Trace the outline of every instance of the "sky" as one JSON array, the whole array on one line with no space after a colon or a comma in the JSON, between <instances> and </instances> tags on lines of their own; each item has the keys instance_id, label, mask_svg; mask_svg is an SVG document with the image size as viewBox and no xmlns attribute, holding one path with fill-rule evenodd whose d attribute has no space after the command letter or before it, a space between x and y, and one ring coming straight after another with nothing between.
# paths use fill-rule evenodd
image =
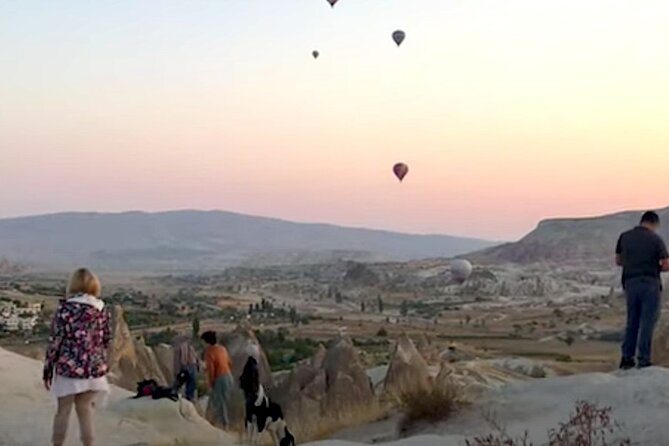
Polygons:
<instances>
[{"instance_id":1,"label":"sky","mask_svg":"<svg viewBox=\"0 0 669 446\"><path fill-rule=\"evenodd\" d=\"M669 3L664 0L342 0L332 9L325 0L58 0L0 0L0 217L78 210L91 211L221 209L300 221L323 222L422 233L443 233L505 240L519 238L546 217L593 215L627 209L669 206ZM392 175L392 164L401 161L409 164L410 172L401 185ZM407 38L399 49L391 40L395 29L404 29Z\"/></svg>"}]
</instances>

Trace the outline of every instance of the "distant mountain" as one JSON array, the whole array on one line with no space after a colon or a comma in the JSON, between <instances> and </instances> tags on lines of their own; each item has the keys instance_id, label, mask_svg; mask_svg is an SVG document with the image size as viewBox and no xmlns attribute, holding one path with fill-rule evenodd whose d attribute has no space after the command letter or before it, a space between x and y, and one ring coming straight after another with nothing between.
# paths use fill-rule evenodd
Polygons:
<instances>
[{"instance_id":1,"label":"distant mountain","mask_svg":"<svg viewBox=\"0 0 669 446\"><path fill-rule=\"evenodd\" d=\"M0 256L14 261L41 267L70 267L74 265L88 265L107 269L175 270L219 269L224 266L299 263L309 263L342 259L373 261L380 260L407 260L431 257L448 257L492 246L493 242L475 239L438 235L413 235L365 229L349 228L325 224L307 224L219 211L172 211L157 213L132 212L118 213L66 213L0 220Z\"/></svg>"},{"instance_id":2,"label":"distant mountain","mask_svg":"<svg viewBox=\"0 0 669 446\"><path fill-rule=\"evenodd\" d=\"M616 241L620 233L637 225L643 211L628 211L598 217L551 219L540 222L536 229L517 242L498 245L467 256L472 260L491 263L508 262L524 264L543 262L566 264L612 264ZM669 243L669 207L657 211L663 222L659 234Z\"/></svg>"}]
</instances>

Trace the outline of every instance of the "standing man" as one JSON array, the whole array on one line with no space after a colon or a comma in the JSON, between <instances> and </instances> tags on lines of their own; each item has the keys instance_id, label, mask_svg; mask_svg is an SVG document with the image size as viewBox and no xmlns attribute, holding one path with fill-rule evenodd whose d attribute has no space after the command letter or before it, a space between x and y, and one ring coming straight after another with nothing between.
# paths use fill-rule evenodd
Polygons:
<instances>
[{"instance_id":1,"label":"standing man","mask_svg":"<svg viewBox=\"0 0 669 446\"><path fill-rule=\"evenodd\" d=\"M199 362L197 354L191 341L185 337L178 337L174 344L174 372L178 378L179 374L184 377L185 383L185 396L187 400L194 402L195 397L197 374L199 367Z\"/></svg>"},{"instance_id":2,"label":"standing man","mask_svg":"<svg viewBox=\"0 0 669 446\"><path fill-rule=\"evenodd\" d=\"M659 217L656 212L648 211L643 214L640 225L624 233L619 237L616 248L616 264L623 267L622 278L622 284L626 295L627 307L627 322L622 351L621 369L630 369L636 366L643 368L651 366L651 345L654 327L659 315L660 307L660 295L662 287L660 275L661 271L669 271L669 256L664 242L656 233L660 223ZM639 361L635 363L635 356Z\"/></svg>"}]
</instances>

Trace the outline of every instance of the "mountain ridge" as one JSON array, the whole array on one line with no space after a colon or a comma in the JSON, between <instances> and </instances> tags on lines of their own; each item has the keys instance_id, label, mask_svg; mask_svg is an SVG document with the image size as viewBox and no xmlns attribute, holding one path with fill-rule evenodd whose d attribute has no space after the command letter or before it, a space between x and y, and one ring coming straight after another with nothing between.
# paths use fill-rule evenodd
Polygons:
<instances>
[{"instance_id":1,"label":"mountain ridge","mask_svg":"<svg viewBox=\"0 0 669 446\"><path fill-rule=\"evenodd\" d=\"M484 263L498 263L503 262L523 264L540 263L611 264L617 239L621 233L638 225L643 211L623 211L596 216L576 218L558 218L541 220L533 230L516 242L504 243L469 254L467 258ZM656 210L662 222L658 234L666 240L669 240L669 206Z\"/></svg>"},{"instance_id":2,"label":"mountain ridge","mask_svg":"<svg viewBox=\"0 0 669 446\"><path fill-rule=\"evenodd\" d=\"M0 256L10 260L38 266L70 266L82 264L113 269L139 269L160 270L218 268L225 266L254 263L298 262L309 263L314 256L320 261L344 258L372 260L411 260L436 256L449 257L494 245L495 242L472 238L430 234L409 234L383 230L347 227L326 223L298 223L270 217L261 217L220 210L176 210L159 212L130 211L110 213L100 212L68 212L0 219Z\"/></svg>"}]
</instances>

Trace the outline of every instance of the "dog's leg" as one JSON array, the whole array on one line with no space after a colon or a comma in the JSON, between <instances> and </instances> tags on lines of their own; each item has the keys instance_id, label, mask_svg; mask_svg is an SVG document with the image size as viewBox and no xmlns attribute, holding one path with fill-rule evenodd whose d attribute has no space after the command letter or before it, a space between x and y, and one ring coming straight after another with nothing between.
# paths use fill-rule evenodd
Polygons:
<instances>
[{"instance_id":1,"label":"dog's leg","mask_svg":"<svg viewBox=\"0 0 669 446\"><path fill-rule=\"evenodd\" d=\"M266 420L265 425L263 431L267 432L268 431L273 441L275 437L274 432L274 426L271 418L269 416Z\"/></svg>"},{"instance_id":2,"label":"dog's leg","mask_svg":"<svg viewBox=\"0 0 669 446\"><path fill-rule=\"evenodd\" d=\"M257 446L259 443L259 438L260 434L257 423L257 418L255 418L253 423L252 424L252 441L251 445L253 446Z\"/></svg>"},{"instance_id":3,"label":"dog's leg","mask_svg":"<svg viewBox=\"0 0 669 446\"><path fill-rule=\"evenodd\" d=\"M254 436L255 424L253 420L250 422L246 422L245 437L244 441L248 446L252 445L254 440Z\"/></svg>"},{"instance_id":4,"label":"dog's leg","mask_svg":"<svg viewBox=\"0 0 669 446\"><path fill-rule=\"evenodd\" d=\"M275 429L270 429L270 435L275 446L279 446L278 440L278 436L277 436L275 431L273 430Z\"/></svg>"}]
</instances>

